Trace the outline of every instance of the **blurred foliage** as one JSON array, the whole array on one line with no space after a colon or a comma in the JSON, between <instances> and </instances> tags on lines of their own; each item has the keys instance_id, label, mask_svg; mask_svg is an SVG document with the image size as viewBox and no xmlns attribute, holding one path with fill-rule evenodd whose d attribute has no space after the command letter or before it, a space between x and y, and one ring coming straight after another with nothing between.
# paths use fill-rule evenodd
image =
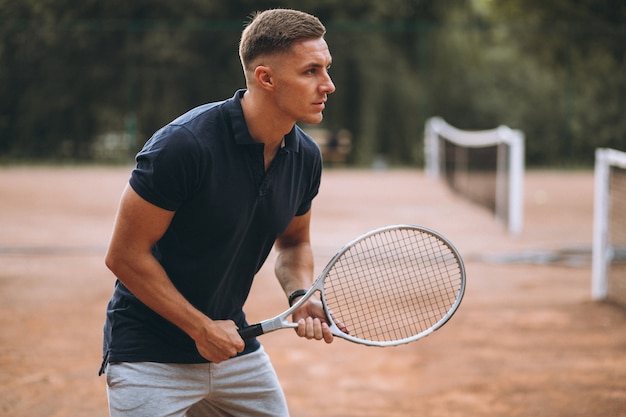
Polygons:
<instances>
[{"instance_id":1,"label":"blurred foliage","mask_svg":"<svg viewBox=\"0 0 626 417\"><path fill-rule=\"evenodd\" d=\"M132 155L155 130L188 109L204 102L226 99L245 85L236 50L242 26L252 11L275 7L295 8L316 14L328 28L327 39L334 57L331 73L338 89L329 102L323 126L332 131L348 129L354 137L350 162L361 166L383 156L390 164L415 165L422 164L422 132L426 118L437 115L463 130L487 129L503 124L526 132L527 164L537 166L592 165L594 148L602 146L626 150L626 40L626 4L621 0L291 0L276 1L242 0L183 0L83 1L57 0L0 0L0 157L4 159L53 159L90 160L103 157L95 148L104 135L119 134L125 159Z\"/></svg>"}]
</instances>

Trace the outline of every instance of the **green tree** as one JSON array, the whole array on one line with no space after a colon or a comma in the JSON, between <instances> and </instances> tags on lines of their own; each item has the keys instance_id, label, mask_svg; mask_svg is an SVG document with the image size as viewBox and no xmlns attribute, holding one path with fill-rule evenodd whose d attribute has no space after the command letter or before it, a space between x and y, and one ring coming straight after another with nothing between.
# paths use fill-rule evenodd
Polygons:
<instances>
[{"instance_id":1,"label":"green tree","mask_svg":"<svg viewBox=\"0 0 626 417\"><path fill-rule=\"evenodd\" d=\"M540 161L545 164L592 164L595 147L612 147L626 151L626 121L623 117L623 110L626 106L626 3L618 0L584 0L547 2L539 0L504 0L489 3L489 7L483 9L483 16L493 24L506 25L503 40L513 45L519 54L518 61L528 62L544 74L549 74L552 81L550 85L530 84L531 88L541 86L547 102L552 103L552 110L544 113L528 105L523 121L529 142L528 148L532 161ZM555 150L540 158L546 143ZM535 103L542 97L537 95Z\"/></svg>"},{"instance_id":2,"label":"green tree","mask_svg":"<svg viewBox=\"0 0 626 417\"><path fill-rule=\"evenodd\" d=\"M0 76L4 88L0 114L0 152L16 156L41 157L63 154L73 158L89 157L90 143L101 132L131 130L141 142L156 129L193 105L226 97L243 84L236 48L243 21L252 11L272 7L298 8L318 15L329 27L328 39L335 58L333 73L339 87L327 114L325 125L332 130L344 128L351 130L358 145L355 160L366 164L375 153L384 153L401 162L409 162L417 145L415 138L424 121L415 116L420 87L415 71L415 52L422 40L417 22L434 17L433 1L295 1L250 1L210 2L191 0L175 2L138 0L133 2L114 0L105 3L86 0L78 6L67 1L51 2L28 0L19 3L0 0L0 13L2 42Z\"/></svg>"},{"instance_id":3,"label":"green tree","mask_svg":"<svg viewBox=\"0 0 626 417\"><path fill-rule=\"evenodd\" d=\"M427 117L441 115L455 126L466 129L492 128L503 123L526 132L527 162L532 165L591 163L595 146L626 148L626 121L622 117L626 96L626 7L621 1L465 0L281 0L233 0L229 1L181 0L174 3L162 0L108 1L84 0L78 4L69 0L0 0L0 156L30 158L66 157L76 159L92 158L92 143L103 132L127 132L134 152L155 130L189 108L205 102L227 98L244 83L236 48L243 24L251 12L272 7L294 7L318 15L329 30L327 37L334 60L331 72L337 88L325 113L324 127L334 131L346 128L353 133L352 164L370 164L379 153L394 164L420 164L422 156L422 130Z\"/></svg>"}]
</instances>

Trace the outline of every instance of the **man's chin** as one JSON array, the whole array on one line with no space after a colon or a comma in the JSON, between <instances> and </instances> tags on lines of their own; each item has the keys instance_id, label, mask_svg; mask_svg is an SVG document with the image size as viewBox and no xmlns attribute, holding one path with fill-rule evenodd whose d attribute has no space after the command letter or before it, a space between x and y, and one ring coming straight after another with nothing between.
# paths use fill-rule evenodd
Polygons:
<instances>
[{"instance_id":1,"label":"man's chin","mask_svg":"<svg viewBox=\"0 0 626 417\"><path fill-rule=\"evenodd\" d=\"M323 119L323 115L324 114L321 113L314 115L304 118L301 119L300 122L313 125L314 124L319 124Z\"/></svg>"}]
</instances>

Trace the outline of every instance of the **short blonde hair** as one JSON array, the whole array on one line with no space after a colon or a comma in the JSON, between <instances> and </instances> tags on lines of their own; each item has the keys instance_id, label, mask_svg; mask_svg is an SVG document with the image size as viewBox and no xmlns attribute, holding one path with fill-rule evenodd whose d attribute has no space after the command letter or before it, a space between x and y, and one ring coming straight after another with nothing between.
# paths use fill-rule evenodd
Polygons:
<instances>
[{"instance_id":1,"label":"short blonde hair","mask_svg":"<svg viewBox=\"0 0 626 417\"><path fill-rule=\"evenodd\" d=\"M322 38L325 34L326 29L319 19L307 13L288 9L273 9L254 13L242 33L239 48L239 54L244 71L251 70L251 63L260 56L273 54L288 51L294 43L302 40Z\"/></svg>"}]
</instances>

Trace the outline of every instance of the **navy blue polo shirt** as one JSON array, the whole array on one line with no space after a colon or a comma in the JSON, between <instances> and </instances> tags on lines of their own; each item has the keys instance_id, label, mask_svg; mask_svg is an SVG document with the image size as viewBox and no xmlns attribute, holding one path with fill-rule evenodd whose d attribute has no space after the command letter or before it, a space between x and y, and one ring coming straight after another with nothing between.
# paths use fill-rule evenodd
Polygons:
<instances>
[{"instance_id":1,"label":"navy blue polo shirt","mask_svg":"<svg viewBox=\"0 0 626 417\"><path fill-rule=\"evenodd\" d=\"M175 213L169 228L153 249L153 254L163 267L176 288L197 308L214 320L231 319L240 327L247 324L242 310L254 277L265 261L276 239L286 228L294 217L308 212L319 188L322 166L320 151L314 141L296 126L284 137L284 145L278 152L266 173L264 165L263 145L254 141L248 132L240 102L244 92L240 90L229 100L203 105L188 112L155 133L137 156L137 164L130 177L130 186L146 201ZM178 328L148 308L118 281L108 306L104 334L104 352L111 362L127 362L146 361L168 363L194 363L207 362L199 354L192 339ZM244 354L255 350L260 346L256 339L248 340Z\"/></svg>"}]
</instances>

